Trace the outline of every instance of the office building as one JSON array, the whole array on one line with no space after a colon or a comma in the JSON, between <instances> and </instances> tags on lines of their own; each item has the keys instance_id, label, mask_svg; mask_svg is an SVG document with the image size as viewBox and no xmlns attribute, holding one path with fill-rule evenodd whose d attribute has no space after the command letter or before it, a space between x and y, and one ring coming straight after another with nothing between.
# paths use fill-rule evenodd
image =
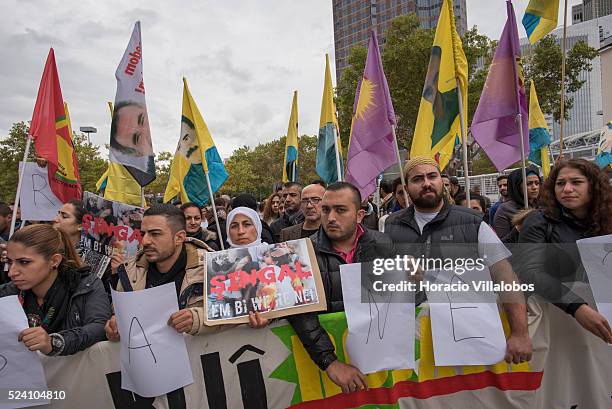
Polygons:
<instances>
[{"instance_id":1,"label":"office building","mask_svg":"<svg viewBox=\"0 0 612 409\"><path fill-rule=\"evenodd\" d=\"M332 0L333 10L336 80L340 78L342 71L347 66L350 49L356 45L362 45L367 47L370 30L375 27L380 46L384 46L386 29L389 27L391 20L399 16L411 13L416 13L420 20L422 28L435 28L438 18L441 4L441 0ZM460 34L464 33L467 29L466 0L454 0L457 29Z\"/></svg>"}]
</instances>

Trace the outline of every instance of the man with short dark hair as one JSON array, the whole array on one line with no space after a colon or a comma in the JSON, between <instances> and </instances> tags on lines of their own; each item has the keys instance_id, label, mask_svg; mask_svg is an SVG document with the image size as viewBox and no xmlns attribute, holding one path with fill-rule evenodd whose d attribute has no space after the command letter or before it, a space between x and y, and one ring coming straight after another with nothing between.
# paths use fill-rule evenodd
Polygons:
<instances>
[{"instance_id":1,"label":"man with short dark hair","mask_svg":"<svg viewBox=\"0 0 612 409\"><path fill-rule=\"evenodd\" d=\"M344 311L342 288L340 277L340 265L350 263L370 262L377 258L394 257L394 246L388 236L376 231L365 228L360 224L364 216L359 191L352 185L346 182L338 182L329 186L323 195L321 221L321 226L316 234L311 237L324 285L327 303L327 312ZM356 367L340 362L335 354L333 345L328 335L320 324L317 313L308 313L287 317L312 360L318 365L321 370L325 370L331 380L342 388L345 393L367 388L365 377Z\"/></svg>"},{"instance_id":2,"label":"man with short dark hair","mask_svg":"<svg viewBox=\"0 0 612 409\"><path fill-rule=\"evenodd\" d=\"M381 215L389 214L392 210L395 205L395 201L393 195L393 191L392 182L388 180L382 180L380 183L380 192L381 202L380 207Z\"/></svg>"},{"instance_id":3,"label":"man with short dark hair","mask_svg":"<svg viewBox=\"0 0 612 409\"><path fill-rule=\"evenodd\" d=\"M319 184L312 184L305 187L301 193L301 211L304 216L304 221L297 225L285 228L281 231L279 241L282 242L309 237L317 232L321 223L321 203L325 189Z\"/></svg>"},{"instance_id":4,"label":"man with short dark hair","mask_svg":"<svg viewBox=\"0 0 612 409\"><path fill-rule=\"evenodd\" d=\"M301 197L302 185L296 182L288 182L283 185L283 189L281 194L284 205L284 214L271 224L271 227L275 242L279 242L281 230L288 227L298 225L304 221L304 216L300 209L301 203Z\"/></svg>"},{"instance_id":5,"label":"man with short dark hair","mask_svg":"<svg viewBox=\"0 0 612 409\"><path fill-rule=\"evenodd\" d=\"M508 196L508 175L501 175L497 177L497 184L500 196L498 201L492 205L489 211L489 225L493 225L495 213L501 204L502 203L507 200Z\"/></svg>"},{"instance_id":6,"label":"man with short dark hair","mask_svg":"<svg viewBox=\"0 0 612 409\"><path fill-rule=\"evenodd\" d=\"M455 176L449 177L450 187L449 193L454 200L457 195L463 192L463 188L462 188L459 183L459 179Z\"/></svg>"},{"instance_id":7,"label":"man with short dark hair","mask_svg":"<svg viewBox=\"0 0 612 409\"><path fill-rule=\"evenodd\" d=\"M404 170L407 187L413 206L391 215L386 221L385 231L399 248L412 255L428 258L447 259L480 260L489 267L492 279L496 282L512 283L519 282L507 259L511 254L490 227L483 220L481 214L467 208L450 204L444 200L442 179L438 165L433 159L425 157L414 157L406 164ZM507 341L506 361L517 363L531 360L532 347L527 328L527 316L525 302L522 292L504 292L499 295L510 324L510 336ZM474 246L456 246L456 244L469 244Z\"/></svg>"},{"instance_id":8,"label":"man with short dark hair","mask_svg":"<svg viewBox=\"0 0 612 409\"><path fill-rule=\"evenodd\" d=\"M204 324L203 285L204 279L204 252L213 250L201 241L186 237L186 223L184 213L171 204L156 204L145 211L141 225L142 243L142 251L133 259L113 266L113 273L118 274L119 280L116 291L135 291L171 283L175 284L176 291L180 310L170 315L169 323L178 333L202 334L207 328ZM115 315L105 325L108 340L119 340L119 334Z\"/></svg>"},{"instance_id":9,"label":"man with short dark hair","mask_svg":"<svg viewBox=\"0 0 612 409\"><path fill-rule=\"evenodd\" d=\"M10 230L12 218L12 211L9 206L5 203L0 203L0 239L8 242Z\"/></svg>"}]
</instances>

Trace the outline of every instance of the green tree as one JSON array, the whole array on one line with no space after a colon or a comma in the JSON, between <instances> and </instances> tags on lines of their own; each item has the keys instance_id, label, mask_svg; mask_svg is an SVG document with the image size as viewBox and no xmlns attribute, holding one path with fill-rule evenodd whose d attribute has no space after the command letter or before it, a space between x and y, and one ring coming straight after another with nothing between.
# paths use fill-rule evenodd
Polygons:
<instances>
[{"instance_id":1,"label":"green tree","mask_svg":"<svg viewBox=\"0 0 612 409\"><path fill-rule=\"evenodd\" d=\"M556 122L560 120L561 78L562 53L556 37L548 35L536 43L531 52L524 56L523 65L527 88L527 95L529 95L529 80L533 79L537 90L538 98L542 111L547 114L552 114ZM578 41L572 48L567 51L566 58L566 69L565 88L566 92L565 103L565 117L569 120L569 110L573 107L574 101L573 97L568 97L567 94L575 92L582 88L586 81L580 78L582 73L592 71L592 60L598 55L597 50L582 41Z\"/></svg>"},{"instance_id":2,"label":"green tree","mask_svg":"<svg viewBox=\"0 0 612 409\"><path fill-rule=\"evenodd\" d=\"M28 135L29 125L24 122L13 123L8 136L0 141L0 200L7 203L14 202L18 181L18 172L19 162L22 161ZM32 145L28 159L32 161L36 159L35 152Z\"/></svg>"},{"instance_id":3,"label":"green tree","mask_svg":"<svg viewBox=\"0 0 612 409\"><path fill-rule=\"evenodd\" d=\"M174 155L170 152L166 151L163 151L156 155L155 161L156 175L156 179L150 184L145 187L146 192L147 194L164 195L166 187L169 180L171 163Z\"/></svg>"},{"instance_id":4,"label":"green tree","mask_svg":"<svg viewBox=\"0 0 612 409\"><path fill-rule=\"evenodd\" d=\"M99 179L106 170L107 166L107 161L102 158L99 147L87 141L87 137L83 134L73 133L73 143L76 151L79 175L83 191L96 192L96 184Z\"/></svg>"},{"instance_id":5,"label":"green tree","mask_svg":"<svg viewBox=\"0 0 612 409\"><path fill-rule=\"evenodd\" d=\"M279 139L252 147L244 146L234 151L225 164L229 177L219 193L234 195L241 193L250 193L259 199L268 196L271 192L274 184L281 180L286 137L284 136ZM319 178L315 171L317 136L301 135L298 142L298 181L306 183Z\"/></svg>"}]
</instances>

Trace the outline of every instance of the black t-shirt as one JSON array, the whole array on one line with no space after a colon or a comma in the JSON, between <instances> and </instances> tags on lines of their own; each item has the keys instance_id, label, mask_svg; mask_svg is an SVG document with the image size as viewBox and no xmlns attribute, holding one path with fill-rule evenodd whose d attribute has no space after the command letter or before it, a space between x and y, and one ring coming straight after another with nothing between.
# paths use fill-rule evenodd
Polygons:
<instances>
[{"instance_id":1,"label":"black t-shirt","mask_svg":"<svg viewBox=\"0 0 612 409\"><path fill-rule=\"evenodd\" d=\"M305 229L302 227L301 229L300 238L307 238L311 236L317 232L318 230L319 229L309 230Z\"/></svg>"}]
</instances>

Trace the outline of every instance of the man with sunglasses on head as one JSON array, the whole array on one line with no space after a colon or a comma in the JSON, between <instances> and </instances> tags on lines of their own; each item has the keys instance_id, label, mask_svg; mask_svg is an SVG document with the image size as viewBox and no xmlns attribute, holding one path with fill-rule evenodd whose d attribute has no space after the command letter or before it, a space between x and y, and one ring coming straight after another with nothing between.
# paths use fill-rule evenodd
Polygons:
<instances>
[{"instance_id":1,"label":"man with sunglasses on head","mask_svg":"<svg viewBox=\"0 0 612 409\"><path fill-rule=\"evenodd\" d=\"M285 228L280 233L280 242L299 239L309 237L317 232L321 223L321 216L322 198L326 188L319 184L312 184L307 186L303 189L301 194L300 209L304 216L304 221L297 225Z\"/></svg>"}]
</instances>

